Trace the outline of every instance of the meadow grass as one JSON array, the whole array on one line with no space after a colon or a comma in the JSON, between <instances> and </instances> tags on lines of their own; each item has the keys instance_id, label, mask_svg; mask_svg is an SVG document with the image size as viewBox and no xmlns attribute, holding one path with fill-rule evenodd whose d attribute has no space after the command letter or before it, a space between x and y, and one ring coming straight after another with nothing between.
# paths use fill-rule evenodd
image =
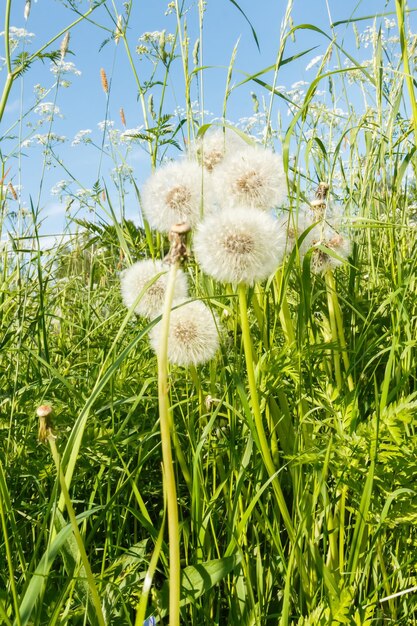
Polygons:
<instances>
[{"instance_id":1,"label":"meadow grass","mask_svg":"<svg viewBox=\"0 0 417 626\"><path fill-rule=\"evenodd\" d=\"M318 31L316 25L291 23L292 1L288 4L275 64L255 74L237 77L236 48L226 71L226 92L218 98L225 118L230 94L250 82L263 97L254 102L262 134L255 138L283 153L290 197L283 215L295 223L304 203L312 200L320 182L329 185L324 221L331 219L332 205L352 243L348 261L322 274L312 272L315 255L333 255L329 248L303 250L310 232L302 233L273 276L251 287L224 285L203 274L192 254L185 265L194 298L208 304L222 325L220 350L215 358L203 366L168 366L163 349L156 358L147 337L161 317L144 321L122 305L119 273L138 259L165 257L169 247L167 237L115 214L125 183L120 177L116 191L100 179L86 201L95 215L69 220L67 237L48 251L42 247L41 211L34 201L25 216L20 198L7 179L10 155L2 151L0 291L0 413L1 441L0 474L1 561L0 622L8 625L149 624L320 626L329 624L376 625L417 623L417 493L417 448L415 412L417 404L416 161L417 113L412 75L416 61L415 40L408 32L408 11L403 0L396 0L394 39L384 38L378 22L368 32L370 60L357 60L338 43L335 24L322 34L326 49L310 85L285 91L277 86L281 66L298 61L286 55L286 44L305 30ZM115 24L113 36L124 45L143 116L143 129L137 134L154 170L207 130L210 122L195 114L193 96L204 110L204 61L187 37L186 18L199 21L201 52L205 3L199 1L185 17L183 4L174 2L178 25L171 41L146 41L159 88L152 102L136 70L137 62L126 35L131 8L129 1L120 17L111 3L102 2ZM13 52L6 45L6 76L0 107L1 118L12 86L53 45L54 41L12 64ZM162 113L172 64L182 64L184 113L179 125ZM52 404L53 421L38 439L37 407ZM110 135L100 150L111 152L118 167L125 163ZM276 99L286 100L291 116L276 115ZM49 139L45 147L45 163L58 161ZM250 142L256 129L247 125L237 134ZM139 205L142 191L131 176ZM6 33L12 0L6 0ZM92 6L81 20L104 6ZM108 96L109 82L102 76L103 89ZM352 105L352 92L364 105ZM316 92L327 87L326 101Z\"/></svg>"}]
</instances>

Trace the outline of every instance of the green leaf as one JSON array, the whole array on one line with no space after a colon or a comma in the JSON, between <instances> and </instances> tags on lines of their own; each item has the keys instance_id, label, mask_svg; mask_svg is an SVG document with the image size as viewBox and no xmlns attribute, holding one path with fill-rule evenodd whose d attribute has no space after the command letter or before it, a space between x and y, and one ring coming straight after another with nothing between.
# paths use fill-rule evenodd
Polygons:
<instances>
[{"instance_id":1,"label":"green leaf","mask_svg":"<svg viewBox=\"0 0 417 626\"><path fill-rule=\"evenodd\" d=\"M51 567L58 553L69 539L73 531L70 523L60 530L51 544L42 557L32 576L25 593L20 603L19 611L20 617L20 625L25 626L28 622L38 598L41 593ZM96 507L77 516L78 521L85 519L98 511ZM17 626L18 623L15 619L14 626Z\"/></svg>"},{"instance_id":2,"label":"green leaf","mask_svg":"<svg viewBox=\"0 0 417 626\"><path fill-rule=\"evenodd\" d=\"M194 601L220 582L237 567L239 566L241 559L241 555L235 555L218 559L211 560L194 566L188 566L182 571L181 584L181 592L182 598L180 604L182 606ZM165 581L161 591L157 597L162 616L168 612L169 600L169 586L168 581Z\"/></svg>"},{"instance_id":3,"label":"green leaf","mask_svg":"<svg viewBox=\"0 0 417 626\"><path fill-rule=\"evenodd\" d=\"M241 13L249 25L251 29L255 42L259 51L260 51L260 48L258 38L256 32L247 16L236 1L234 0L229 0Z\"/></svg>"}]
</instances>

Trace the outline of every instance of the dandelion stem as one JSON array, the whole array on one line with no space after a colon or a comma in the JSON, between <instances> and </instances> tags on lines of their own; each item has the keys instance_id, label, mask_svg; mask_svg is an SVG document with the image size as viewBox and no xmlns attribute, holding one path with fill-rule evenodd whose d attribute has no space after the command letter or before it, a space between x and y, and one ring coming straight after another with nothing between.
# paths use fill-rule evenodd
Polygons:
<instances>
[{"instance_id":1,"label":"dandelion stem","mask_svg":"<svg viewBox=\"0 0 417 626\"><path fill-rule=\"evenodd\" d=\"M253 412L255 425L258 437L259 446L264 464L270 477L276 473L276 469L272 458L263 424L262 414L261 413L255 376L252 345L248 317L246 290L245 285L240 284L238 288L242 333L246 364L250 395L251 407ZM295 540L295 532L278 478L277 476L272 483L277 502L285 525L292 544Z\"/></svg>"},{"instance_id":2,"label":"dandelion stem","mask_svg":"<svg viewBox=\"0 0 417 626\"><path fill-rule=\"evenodd\" d=\"M93 574L90 566L85 548L78 526L77 521L62 469L60 456L56 444L54 435L50 434L48 440L58 475L60 484L76 542L79 550L82 563L84 567L92 601L96 612L98 622L100 626L106 626L105 620L103 614L100 599Z\"/></svg>"},{"instance_id":3,"label":"dandelion stem","mask_svg":"<svg viewBox=\"0 0 417 626\"><path fill-rule=\"evenodd\" d=\"M163 467L163 476L167 497L169 548L169 626L179 626L180 586L180 551L178 509L176 485L171 446L172 419L170 413L168 377L168 339L170 315L175 287L175 280L179 262L171 263L166 290L164 306L161 323L161 334L158 355L158 395Z\"/></svg>"}]
</instances>

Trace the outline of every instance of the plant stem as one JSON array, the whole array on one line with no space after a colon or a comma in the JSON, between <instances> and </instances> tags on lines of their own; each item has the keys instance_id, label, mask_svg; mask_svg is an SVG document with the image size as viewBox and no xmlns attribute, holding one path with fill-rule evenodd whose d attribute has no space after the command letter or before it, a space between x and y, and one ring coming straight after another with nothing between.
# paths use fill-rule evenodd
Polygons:
<instances>
[{"instance_id":1,"label":"plant stem","mask_svg":"<svg viewBox=\"0 0 417 626\"><path fill-rule=\"evenodd\" d=\"M48 440L53 458L57 471L62 492L75 539L80 553L81 560L85 570L87 581L91 595L92 600L96 613L99 625L106 626L106 624L102 610L100 598L96 586L94 577L88 559L83 541L79 530L75 513L72 504L61 465L61 461L54 436L50 433Z\"/></svg>"},{"instance_id":2,"label":"plant stem","mask_svg":"<svg viewBox=\"0 0 417 626\"><path fill-rule=\"evenodd\" d=\"M246 364L250 396L251 407L253 412L255 425L257 433L260 451L265 466L270 477L274 475L277 470L273 462L266 435L263 424L258 395L254 366L252 344L249 325L247 305L246 288L244 285L239 285L238 291L242 333ZM294 545L295 539L295 532L278 478L277 476L272 483L277 502L286 528L291 541Z\"/></svg>"},{"instance_id":3,"label":"plant stem","mask_svg":"<svg viewBox=\"0 0 417 626\"><path fill-rule=\"evenodd\" d=\"M407 43L408 45L408 39L405 30L405 24L404 20L405 6L404 0L396 0L396 10L402 57L405 79L410 100L412 113L412 120L415 138L416 143L417 141L417 102L415 97L413 76L410 69L408 50Z\"/></svg>"},{"instance_id":4,"label":"plant stem","mask_svg":"<svg viewBox=\"0 0 417 626\"><path fill-rule=\"evenodd\" d=\"M0 511L1 523L3 534L3 540L5 548L7 565L9 570L10 588L15 610L16 619L15 623L19 626L21 626L21 618L19 608L19 604L17 591L15 581L15 575L13 569L13 562L11 549L6 524L6 513L4 508L5 499L2 492L0 499ZM2 488L5 487L5 482L2 465L0 465L1 479Z\"/></svg>"},{"instance_id":5,"label":"plant stem","mask_svg":"<svg viewBox=\"0 0 417 626\"><path fill-rule=\"evenodd\" d=\"M332 339L335 340L339 343L343 362L347 377L347 382L349 391L353 391L354 385L352 377L350 373L350 365L344 333L342 314L337 294L336 286L333 273L331 272L327 272L325 277L328 296L329 310L332 335L335 328L335 334Z\"/></svg>"},{"instance_id":6,"label":"plant stem","mask_svg":"<svg viewBox=\"0 0 417 626\"><path fill-rule=\"evenodd\" d=\"M179 626L180 590L180 546L178 512L176 485L171 446L172 419L169 402L168 365L168 339L170 315L175 286L175 280L178 267L178 261L171 265L169 274L161 323L161 333L159 349L157 357L158 361L158 395L163 467L163 476L167 498L169 547L169 626Z\"/></svg>"}]
</instances>

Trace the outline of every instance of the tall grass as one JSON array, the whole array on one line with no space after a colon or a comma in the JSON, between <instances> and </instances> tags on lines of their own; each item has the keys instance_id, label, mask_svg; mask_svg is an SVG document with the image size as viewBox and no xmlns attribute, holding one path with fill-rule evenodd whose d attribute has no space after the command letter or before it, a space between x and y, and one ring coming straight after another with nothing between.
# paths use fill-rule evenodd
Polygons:
<instances>
[{"instance_id":1,"label":"tall grass","mask_svg":"<svg viewBox=\"0 0 417 626\"><path fill-rule=\"evenodd\" d=\"M255 90L255 116L238 131L250 141L260 121L261 140L283 152L290 192L286 215L295 221L305 200L311 200L321 180L329 184L329 215L332 202L343 206L343 224L353 243L349 262L323 275L311 273L312 251L299 255L306 232L272 278L250 289L225 287L204 276L193 258L186 263L194 297L207 302L224 325L221 349L215 360L199 368L170 367L168 387L159 367L146 337L157 320L144 322L122 306L118 273L138 258L163 258L169 245L165 237L116 215L115 206L123 201L128 182L121 174L114 187L101 181L80 200L67 188L68 199L94 208L94 216L69 219L67 235L50 250L44 249L40 207L34 202L25 215L20 191L14 198L7 171L16 152L2 151L0 198L2 227L0 311L0 416L1 438L0 474L1 562L0 622L8 625L45 624L175 624L211 624L323 626L329 624L417 624L416 532L417 504L416 374L417 370L416 197L415 100L412 76L416 59L414 39L410 37L407 5L397 0L395 16L346 23L370 46L355 53L340 44L335 23L325 32L312 24L293 24L289 1L275 61L251 76L238 67L237 47L225 72L226 94L219 94L219 108L226 117L229 97L250 84ZM185 148L211 122L194 111L193 97L204 110L203 1L186 13L184 4L175 2L176 30L171 40L147 41L153 71L149 82L139 79L138 62L128 37L131 2L119 16L117 6L103 0L69 23L71 29L94 11L111 16L114 36L123 43L144 120L136 138L148 155L150 170ZM286 52L293 38L301 40L306 30L322 37L324 48L310 85L284 90L278 86L282 66L310 60L311 51ZM14 63L7 35L12 0L6 0L6 75L0 107L1 118L13 83L63 36L63 30L38 51ZM185 106L179 121L163 114L172 71L180 64L184 82L176 99ZM38 442L37 406L50 403L54 408L52 448ZM107 134L97 154L112 153L117 166L125 165L125 157ZM169 440L173 439L172 486L164 492L161 459L166 477ZM172 570L180 552L180 599L173 607ZM52 119L44 156L72 176L51 145ZM199 47L187 36L190 19L198 23ZM236 19L251 19L235 1ZM171 532L174 499L180 519ZM283 115L276 102L285 102L291 115ZM138 203L142 189L131 179ZM363 23L372 28L359 35ZM160 87L148 92L152 80Z\"/></svg>"}]
</instances>

